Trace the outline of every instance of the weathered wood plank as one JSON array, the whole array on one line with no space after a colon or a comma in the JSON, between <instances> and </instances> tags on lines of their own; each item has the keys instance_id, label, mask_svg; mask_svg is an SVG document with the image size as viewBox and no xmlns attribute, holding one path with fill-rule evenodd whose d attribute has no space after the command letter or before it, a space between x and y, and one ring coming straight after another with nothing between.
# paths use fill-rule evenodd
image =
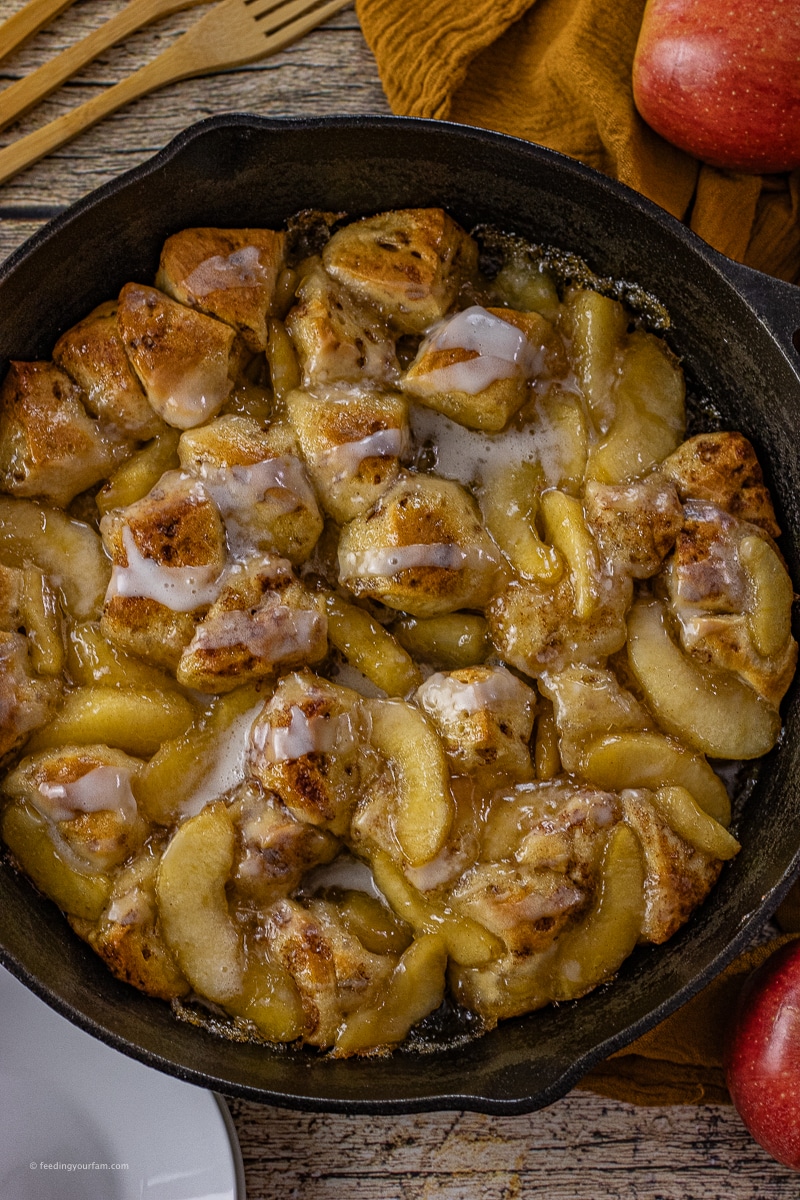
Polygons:
<instances>
[{"instance_id":1,"label":"weathered wood plank","mask_svg":"<svg viewBox=\"0 0 800 1200\"><path fill-rule=\"evenodd\" d=\"M389 111L372 58L352 12L346 12L275 57L253 66L202 79L185 81L144 98L111 117L0 188L0 258L4 258L36 228L36 213L56 212L88 192L152 156L193 121L224 112L247 111L277 117ZM26 133L130 73L168 43L198 15L196 11L175 15L97 62L0 137L4 144ZM83 34L97 23L98 5L92 1L76 5L50 29L0 67L0 80L11 82L65 45L78 30ZM122 6L120 0L105 0L100 10L110 15ZM9 14L16 6L7 0L0 0L0 18Z\"/></svg>"},{"instance_id":2,"label":"weathered wood plank","mask_svg":"<svg viewBox=\"0 0 800 1200\"><path fill-rule=\"evenodd\" d=\"M245 1162L249 1200L276 1200L297 1196L307 1200L351 1200L356 1189L360 1200L510 1200L519 1197L545 1197L549 1200L797 1200L797 1176L774 1163L752 1141L732 1109L719 1107L642 1109L576 1092L546 1110L526 1116L499 1117L473 1113L422 1114L396 1118L305 1114L231 1100Z\"/></svg>"}]
</instances>

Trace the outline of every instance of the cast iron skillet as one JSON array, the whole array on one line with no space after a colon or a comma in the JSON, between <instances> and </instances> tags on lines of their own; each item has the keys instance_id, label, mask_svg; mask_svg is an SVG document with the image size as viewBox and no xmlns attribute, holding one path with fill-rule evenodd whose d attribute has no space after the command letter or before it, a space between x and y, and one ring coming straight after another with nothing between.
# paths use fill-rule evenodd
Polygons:
<instances>
[{"instance_id":1,"label":"cast iron skillet","mask_svg":"<svg viewBox=\"0 0 800 1200\"><path fill-rule=\"evenodd\" d=\"M512 138L443 123L377 117L274 121L239 115L212 119L187 130L157 157L83 200L31 239L0 270L0 373L10 358L48 357L57 336L130 279L151 282L165 236L190 225L273 226L304 207L343 210L355 216L401 206L442 205L467 228L485 220L529 238L578 252L599 274L636 282L657 295L674 318L668 340L685 361L693 387L715 397L728 427L741 430L752 440L765 467L784 531L781 545L794 579L800 580L800 290L736 265L714 252L654 205L567 158ZM389 1059L330 1062L312 1052L230 1043L174 1020L167 1006L115 981L90 950L72 935L59 913L5 863L0 866L0 958L14 973L55 1008L107 1043L159 1069L226 1093L307 1109L381 1113L464 1108L490 1112L525 1112L561 1097L594 1063L654 1025L707 982L742 948L785 893L800 864L798 700L795 687L785 702L785 736L764 763L737 828L744 850L725 870L713 895L669 945L636 951L613 983L580 1000L505 1023L485 1037L425 1054L400 1050Z\"/></svg>"}]
</instances>

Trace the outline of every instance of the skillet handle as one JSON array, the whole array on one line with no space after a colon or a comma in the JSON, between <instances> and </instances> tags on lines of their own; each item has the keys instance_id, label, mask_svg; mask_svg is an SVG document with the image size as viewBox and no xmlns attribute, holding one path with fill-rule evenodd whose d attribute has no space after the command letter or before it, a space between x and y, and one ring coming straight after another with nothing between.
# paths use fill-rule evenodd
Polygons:
<instances>
[{"instance_id":1,"label":"skillet handle","mask_svg":"<svg viewBox=\"0 0 800 1200\"><path fill-rule=\"evenodd\" d=\"M719 255L718 262L721 269L769 327L789 359L796 372L800 376L800 287L780 280Z\"/></svg>"}]
</instances>

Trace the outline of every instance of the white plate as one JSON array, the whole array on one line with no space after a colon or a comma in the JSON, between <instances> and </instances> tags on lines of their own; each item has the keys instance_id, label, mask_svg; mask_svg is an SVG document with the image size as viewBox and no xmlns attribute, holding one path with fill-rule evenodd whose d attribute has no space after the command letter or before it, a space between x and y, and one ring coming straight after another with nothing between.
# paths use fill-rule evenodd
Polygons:
<instances>
[{"instance_id":1,"label":"white plate","mask_svg":"<svg viewBox=\"0 0 800 1200\"><path fill-rule=\"evenodd\" d=\"M67 1022L0 966L0 1197L32 1200L245 1200L241 1155L225 1102L211 1092L179 1081L124 1056Z\"/></svg>"}]
</instances>

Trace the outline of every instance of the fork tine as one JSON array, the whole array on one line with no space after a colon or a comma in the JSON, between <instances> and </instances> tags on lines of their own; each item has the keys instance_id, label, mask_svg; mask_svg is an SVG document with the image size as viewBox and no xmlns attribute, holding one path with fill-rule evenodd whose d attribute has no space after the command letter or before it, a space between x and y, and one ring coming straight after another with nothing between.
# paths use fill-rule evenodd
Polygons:
<instances>
[{"instance_id":1,"label":"fork tine","mask_svg":"<svg viewBox=\"0 0 800 1200\"><path fill-rule=\"evenodd\" d=\"M242 0L244 7L248 10L249 14L257 20L271 11L283 7L287 4L287 0Z\"/></svg>"},{"instance_id":2,"label":"fork tine","mask_svg":"<svg viewBox=\"0 0 800 1200\"><path fill-rule=\"evenodd\" d=\"M259 31L269 37L291 29L290 40L299 36L320 24L339 11L351 4L353 0L328 0L324 3L319 0L245 0L249 13L254 17Z\"/></svg>"}]
</instances>

